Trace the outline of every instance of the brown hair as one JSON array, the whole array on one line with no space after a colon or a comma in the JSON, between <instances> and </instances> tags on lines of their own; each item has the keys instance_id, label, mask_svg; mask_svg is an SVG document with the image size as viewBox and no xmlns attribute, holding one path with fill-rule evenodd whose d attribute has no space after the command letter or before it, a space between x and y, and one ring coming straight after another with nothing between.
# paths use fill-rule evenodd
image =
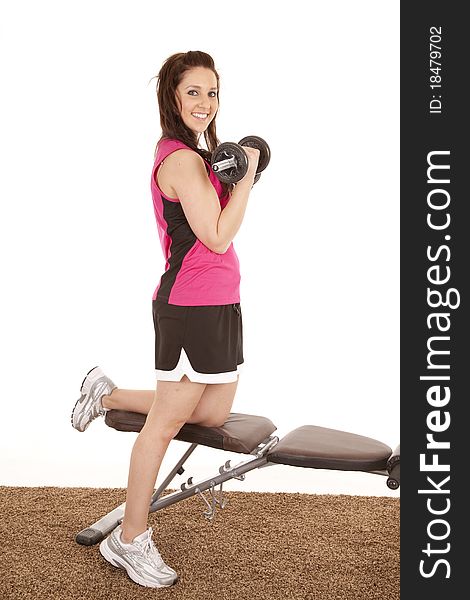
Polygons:
<instances>
[{"instance_id":1,"label":"brown hair","mask_svg":"<svg viewBox=\"0 0 470 600\"><path fill-rule=\"evenodd\" d=\"M162 130L162 135L159 141L164 138L178 139L196 151L200 150L197 145L197 135L185 125L181 118L175 95L176 89L182 79L185 72L195 67L202 67L210 69L216 77L218 89L219 87L219 77L212 58L209 54L199 51L191 51L184 53L176 53L166 59L157 76L157 96L160 114L160 122ZM204 132L204 136L208 150L212 152L219 143L216 134L215 118ZM217 90L217 98L220 96Z\"/></svg>"},{"instance_id":2,"label":"brown hair","mask_svg":"<svg viewBox=\"0 0 470 600\"><path fill-rule=\"evenodd\" d=\"M204 138L207 146L207 150L198 147L198 141L196 133L187 127L181 117L175 94L177 87L181 81L185 72L195 67L203 67L212 70L217 80L217 96L219 100L219 85L220 79L215 67L213 58L207 53L200 51L189 51L185 53L175 53L165 60L157 76L157 84L156 88L162 134L156 145L163 139L178 139L210 162L211 154L220 143L216 133L216 118L214 117L208 127L204 132ZM233 185L222 184L224 194L233 189ZM154 155L158 152L156 146Z\"/></svg>"}]
</instances>

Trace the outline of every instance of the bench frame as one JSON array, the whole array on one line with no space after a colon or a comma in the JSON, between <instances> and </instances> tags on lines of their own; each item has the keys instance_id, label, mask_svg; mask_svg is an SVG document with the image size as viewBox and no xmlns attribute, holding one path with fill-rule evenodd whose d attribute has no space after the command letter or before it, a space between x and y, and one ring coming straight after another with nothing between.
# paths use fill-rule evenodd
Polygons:
<instances>
[{"instance_id":1,"label":"bench frame","mask_svg":"<svg viewBox=\"0 0 470 600\"><path fill-rule=\"evenodd\" d=\"M185 483L181 484L180 489L162 497L163 493L174 479L176 475L182 475L186 469L182 467L194 451L200 444L192 442L153 494L149 506L149 513L152 513L192 496L199 495L205 506L203 514L207 520L212 521L218 508L224 509L226 502L223 491L223 483L232 479L245 480L245 474L255 469L264 468L278 463L269 461L269 454L279 441L279 436L269 435L256 446L249 454L250 458L232 466L230 459L219 467L217 474L197 482L193 482L193 477L189 477ZM99 543L116 527L121 523L124 517L125 502L76 535L76 543L89 546ZM390 467L386 469L367 472L389 477L386 484L392 489L397 489L399 485L399 476L397 481L390 476ZM398 469L399 467L399 452L398 454ZM209 490L209 496L204 495ZM395 452L391 457L397 456ZM216 486L220 487L216 492Z\"/></svg>"}]
</instances>

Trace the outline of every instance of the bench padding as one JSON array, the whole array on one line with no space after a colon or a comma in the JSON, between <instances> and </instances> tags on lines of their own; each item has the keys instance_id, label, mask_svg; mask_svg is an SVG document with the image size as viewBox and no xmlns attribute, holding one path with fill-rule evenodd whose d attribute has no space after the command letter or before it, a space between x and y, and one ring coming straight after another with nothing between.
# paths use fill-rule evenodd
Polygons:
<instances>
[{"instance_id":1,"label":"bench padding","mask_svg":"<svg viewBox=\"0 0 470 600\"><path fill-rule=\"evenodd\" d=\"M202 445L233 452L249 454L262 442L266 440L277 428L270 419L259 416L236 413L230 413L228 420L222 427L213 428L192 424L185 424L173 439ZM105 423L109 426L120 431L140 432L146 421L146 415L139 413L115 410L108 410L105 416Z\"/></svg>"},{"instance_id":2,"label":"bench padding","mask_svg":"<svg viewBox=\"0 0 470 600\"><path fill-rule=\"evenodd\" d=\"M364 436L332 429L309 425L305 425L293 430L280 440L278 444L267 454L268 462L312 468L343 470L373 471L386 469L388 460L392 453L391 448L379 441Z\"/></svg>"}]
</instances>

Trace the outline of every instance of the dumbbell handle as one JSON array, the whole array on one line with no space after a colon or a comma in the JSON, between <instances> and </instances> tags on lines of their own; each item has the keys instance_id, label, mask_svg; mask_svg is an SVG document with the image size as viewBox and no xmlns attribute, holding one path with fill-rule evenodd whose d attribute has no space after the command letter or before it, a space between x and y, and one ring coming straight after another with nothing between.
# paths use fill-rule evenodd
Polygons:
<instances>
[{"instance_id":1,"label":"dumbbell handle","mask_svg":"<svg viewBox=\"0 0 470 600\"><path fill-rule=\"evenodd\" d=\"M212 165L212 168L214 172L221 171L237 166L236 160L235 160L234 156L232 156L228 159L223 160L217 162Z\"/></svg>"}]
</instances>

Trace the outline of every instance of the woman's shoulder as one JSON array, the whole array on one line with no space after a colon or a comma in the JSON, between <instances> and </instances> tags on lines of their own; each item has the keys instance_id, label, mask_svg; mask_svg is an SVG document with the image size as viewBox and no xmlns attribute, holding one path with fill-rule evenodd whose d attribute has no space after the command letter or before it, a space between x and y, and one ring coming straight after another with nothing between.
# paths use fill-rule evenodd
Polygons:
<instances>
[{"instance_id":1,"label":"woman's shoulder","mask_svg":"<svg viewBox=\"0 0 470 600\"><path fill-rule=\"evenodd\" d=\"M192 149L188 147L178 147L166 156L164 163L162 160L162 167L166 166L165 171L169 175L179 178L183 176L192 177L203 171L207 171L207 167L202 157Z\"/></svg>"},{"instance_id":2,"label":"woman's shoulder","mask_svg":"<svg viewBox=\"0 0 470 600\"><path fill-rule=\"evenodd\" d=\"M167 197L176 198L176 192L174 186L175 182L186 178L189 180L196 176L200 176L203 171L208 172L208 167L198 152L179 140L171 140L167 139L157 153L156 162L156 167L154 171L155 182L160 189Z\"/></svg>"}]
</instances>

